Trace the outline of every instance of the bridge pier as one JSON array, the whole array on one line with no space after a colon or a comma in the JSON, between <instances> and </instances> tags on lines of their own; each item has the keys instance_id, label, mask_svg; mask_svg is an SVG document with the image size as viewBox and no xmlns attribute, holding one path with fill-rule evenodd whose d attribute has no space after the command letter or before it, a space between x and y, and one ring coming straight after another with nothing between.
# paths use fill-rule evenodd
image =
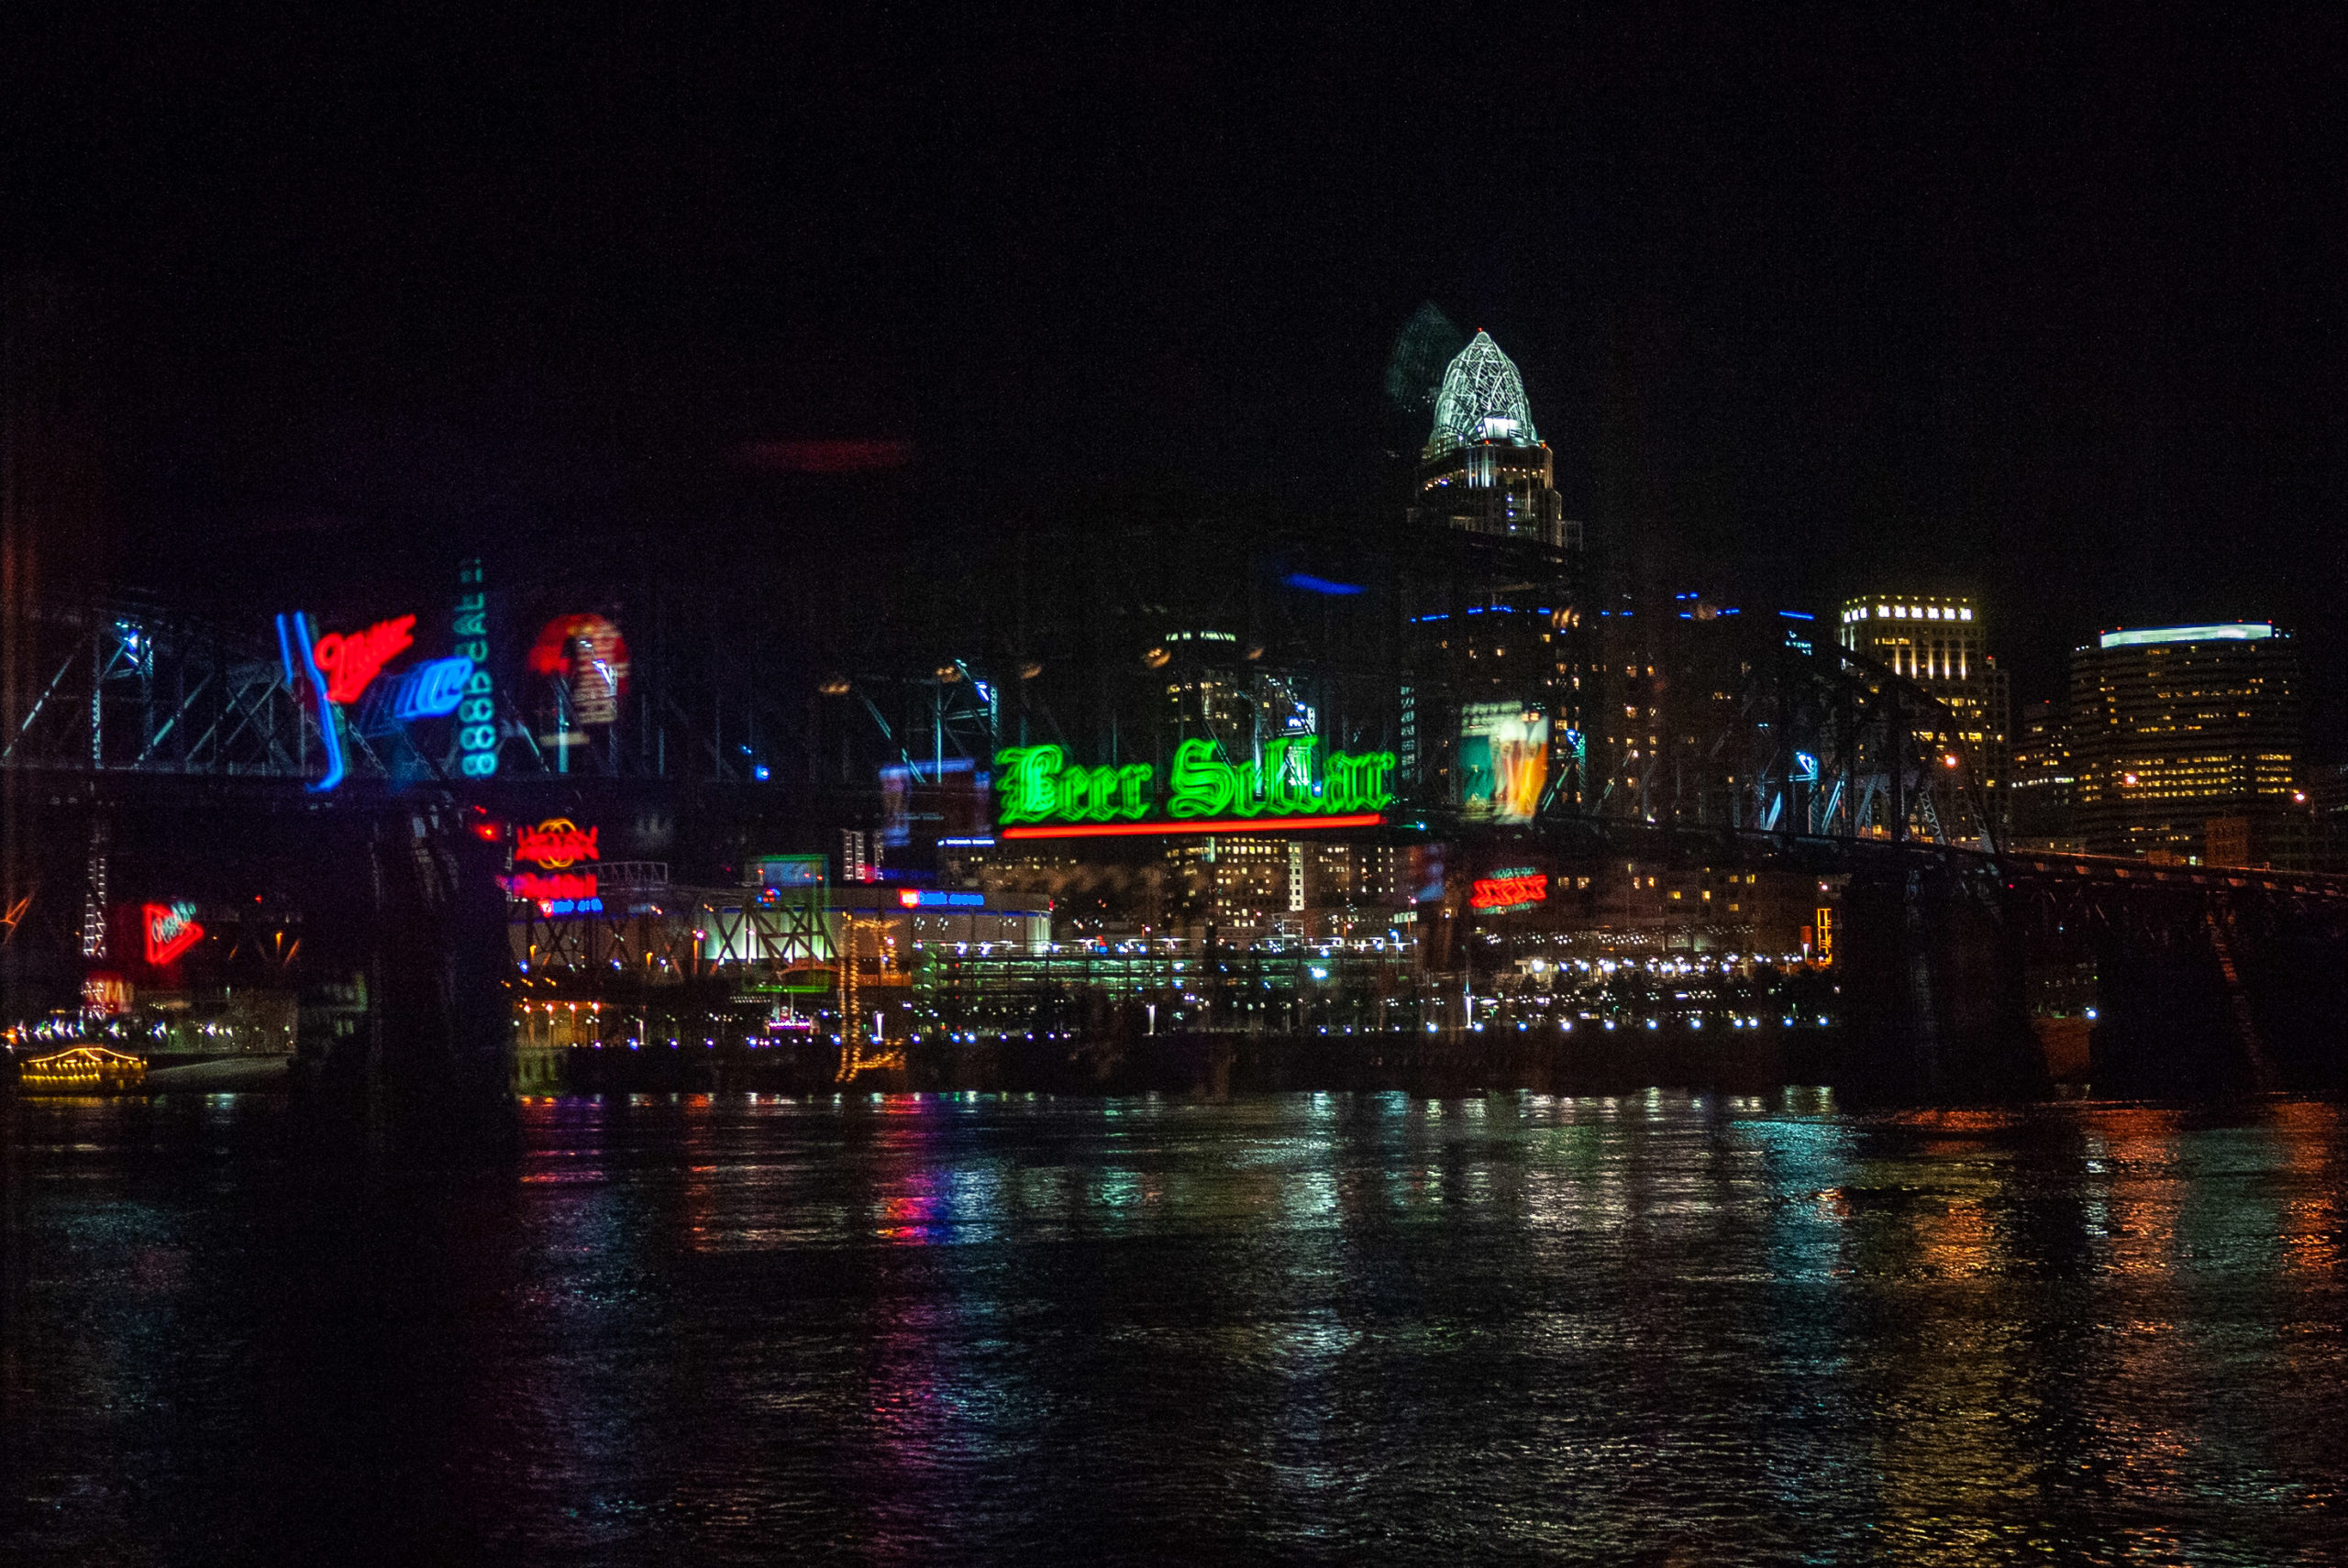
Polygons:
<instances>
[{"instance_id":1,"label":"bridge pier","mask_svg":"<svg viewBox=\"0 0 2348 1568\"><path fill-rule=\"evenodd\" d=\"M1955 869L1922 857L1856 871L1846 884L1834 970L1841 1017L1837 1079L1869 1098L1940 1103L2035 1097L2047 1090L2046 1065L2028 1025L2017 935L2003 913L1994 880L1978 872Z\"/></svg>"},{"instance_id":2,"label":"bridge pier","mask_svg":"<svg viewBox=\"0 0 2348 1568\"><path fill-rule=\"evenodd\" d=\"M464 831L458 808L444 799L378 812L366 824L366 856L371 899L367 942L370 1007L362 1029L328 1047L305 1083L320 1138L358 1141L374 1161L393 1165L469 1164L508 1158L518 1146L518 1115L512 1091L514 1051L504 891L497 885L501 848Z\"/></svg>"}]
</instances>

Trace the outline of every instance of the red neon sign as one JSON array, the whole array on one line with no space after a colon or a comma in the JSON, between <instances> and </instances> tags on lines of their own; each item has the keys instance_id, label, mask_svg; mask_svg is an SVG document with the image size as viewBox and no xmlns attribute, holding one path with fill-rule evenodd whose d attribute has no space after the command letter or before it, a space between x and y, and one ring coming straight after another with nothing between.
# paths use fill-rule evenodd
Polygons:
<instances>
[{"instance_id":1,"label":"red neon sign","mask_svg":"<svg viewBox=\"0 0 2348 1568\"><path fill-rule=\"evenodd\" d=\"M1000 837L1006 839L1202 834L1287 834L1301 831L1377 826L1384 822L1382 813L1371 812L1334 816L1070 824L1045 824L1005 827L1000 830Z\"/></svg>"},{"instance_id":2,"label":"red neon sign","mask_svg":"<svg viewBox=\"0 0 2348 1568\"><path fill-rule=\"evenodd\" d=\"M351 635L327 633L316 640L311 656L327 680L327 699L334 703L355 703L385 664L413 644L412 629L417 617L408 615L381 622Z\"/></svg>"},{"instance_id":3,"label":"red neon sign","mask_svg":"<svg viewBox=\"0 0 2348 1568\"><path fill-rule=\"evenodd\" d=\"M518 828L515 859L551 869L565 867L584 860L599 860L598 828L581 828L566 817L545 820L535 827Z\"/></svg>"},{"instance_id":4,"label":"red neon sign","mask_svg":"<svg viewBox=\"0 0 2348 1568\"><path fill-rule=\"evenodd\" d=\"M593 872L561 872L553 874L520 873L500 878L501 885L515 898L537 901L564 900L580 900L595 899L599 896L598 877Z\"/></svg>"},{"instance_id":5,"label":"red neon sign","mask_svg":"<svg viewBox=\"0 0 2348 1568\"><path fill-rule=\"evenodd\" d=\"M1545 901L1547 878L1545 874L1519 873L1476 880L1471 888L1470 907L1479 910L1492 910L1522 906Z\"/></svg>"},{"instance_id":6,"label":"red neon sign","mask_svg":"<svg viewBox=\"0 0 2348 1568\"><path fill-rule=\"evenodd\" d=\"M166 905L151 903L143 906L144 953L148 965L158 967L167 966L190 950L205 935L205 928L194 919L194 905L183 901Z\"/></svg>"}]
</instances>

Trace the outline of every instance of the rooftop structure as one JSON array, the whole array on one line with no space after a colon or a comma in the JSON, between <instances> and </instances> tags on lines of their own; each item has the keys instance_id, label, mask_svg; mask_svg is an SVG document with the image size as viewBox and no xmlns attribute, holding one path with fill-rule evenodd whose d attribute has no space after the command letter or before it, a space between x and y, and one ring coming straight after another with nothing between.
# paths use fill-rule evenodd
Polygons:
<instances>
[{"instance_id":1,"label":"rooftop structure","mask_svg":"<svg viewBox=\"0 0 2348 1568\"><path fill-rule=\"evenodd\" d=\"M1422 458L1428 461L1458 447L1493 441L1523 447L1539 444L1518 370L1487 332L1479 330L1446 369L1435 400L1434 426Z\"/></svg>"}]
</instances>

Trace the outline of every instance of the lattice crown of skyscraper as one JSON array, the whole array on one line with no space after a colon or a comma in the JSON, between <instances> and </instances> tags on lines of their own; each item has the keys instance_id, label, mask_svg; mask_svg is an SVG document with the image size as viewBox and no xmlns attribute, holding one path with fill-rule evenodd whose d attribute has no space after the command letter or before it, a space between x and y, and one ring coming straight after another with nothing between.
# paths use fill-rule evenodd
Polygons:
<instances>
[{"instance_id":1,"label":"lattice crown of skyscraper","mask_svg":"<svg viewBox=\"0 0 2348 1568\"><path fill-rule=\"evenodd\" d=\"M1436 398L1434 426L1424 455L1429 458L1461 446L1488 441L1534 446L1538 440L1518 370L1486 331L1479 330L1469 343L1447 366Z\"/></svg>"}]
</instances>

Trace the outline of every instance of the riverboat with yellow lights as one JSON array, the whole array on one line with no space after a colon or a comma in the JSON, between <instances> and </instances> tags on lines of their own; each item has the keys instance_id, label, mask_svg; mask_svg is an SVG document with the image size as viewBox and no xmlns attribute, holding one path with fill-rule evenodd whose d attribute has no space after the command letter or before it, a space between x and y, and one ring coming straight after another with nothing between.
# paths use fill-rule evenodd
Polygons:
<instances>
[{"instance_id":1,"label":"riverboat with yellow lights","mask_svg":"<svg viewBox=\"0 0 2348 1568\"><path fill-rule=\"evenodd\" d=\"M146 1083L147 1063L142 1057L97 1045L83 1044L21 1063L18 1077L20 1091L29 1094L104 1094L141 1090Z\"/></svg>"}]
</instances>

